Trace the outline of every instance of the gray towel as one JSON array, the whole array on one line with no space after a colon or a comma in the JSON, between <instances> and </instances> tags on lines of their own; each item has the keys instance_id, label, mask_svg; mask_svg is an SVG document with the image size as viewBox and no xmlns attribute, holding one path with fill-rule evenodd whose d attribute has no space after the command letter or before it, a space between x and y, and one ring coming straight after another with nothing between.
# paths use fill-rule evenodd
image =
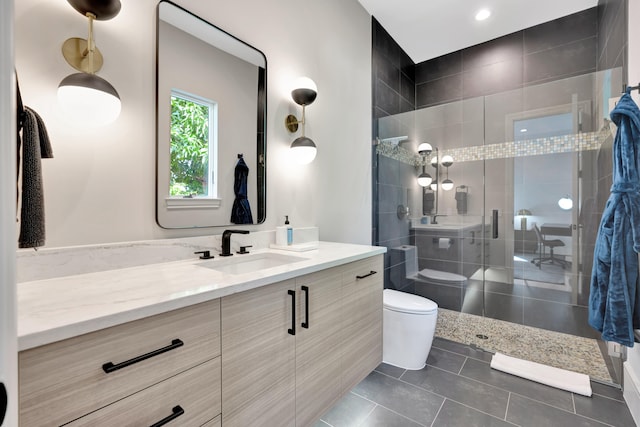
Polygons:
<instances>
[{"instance_id":1,"label":"gray towel","mask_svg":"<svg viewBox=\"0 0 640 427\"><path fill-rule=\"evenodd\" d=\"M19 248L34 248L45 245L44 198L40 158L52 158L53 155L47 131L42 118L31 108L25 106L25 111L22 135L22 176L21 199L21 222L19 240Z\"/></svg>"}]
</instances>

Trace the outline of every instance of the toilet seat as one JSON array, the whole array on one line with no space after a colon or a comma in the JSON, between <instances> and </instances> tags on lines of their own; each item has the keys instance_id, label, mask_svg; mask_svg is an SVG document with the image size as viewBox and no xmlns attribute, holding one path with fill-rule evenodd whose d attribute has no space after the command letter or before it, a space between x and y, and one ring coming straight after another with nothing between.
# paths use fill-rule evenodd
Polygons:
<instances>
[{"instance_id":1,"label":"toilet seat","mask_svg":"<svg viewBox=\"0 0 640 427\"><path fill-rule=\"evenodd\" d=\"M418 276L423 279L434 282L446 284L449 283L461 284L466 282L467 278L465 276L454 273L436 270L426 268L419 271Z\"/></svg>"},{"instance_id":2,"label":"toilet seat","mask_svg":"<svg viewBox=\"0 0 640 427\"><path fill-rule=\"evenodd\" d=\"M416 295L389 289L385 289L383 292L383 306L387 309L399 312L413 314L421 314L423 315L437 313L438 306L435 302L423 297Z\"/></svg>"}]
</instances>

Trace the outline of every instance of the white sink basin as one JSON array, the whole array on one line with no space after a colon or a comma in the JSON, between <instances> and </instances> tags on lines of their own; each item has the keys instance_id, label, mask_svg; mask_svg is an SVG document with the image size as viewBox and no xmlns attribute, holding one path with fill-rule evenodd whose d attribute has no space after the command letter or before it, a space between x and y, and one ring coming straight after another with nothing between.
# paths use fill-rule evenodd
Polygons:
<instances>
[{"instance_id":1,"label":"white sink basin","mask_svg":"<svg viewBox=\"0 0 640 427\"><path fill-rule=\"evenodd\" d=\"M219 258L202 262L197 265L224 273L236 275L250 273L265 269L281 266L307 260L306 258L281 254L271 253L267 252L254 254L242 255L237 254L231 257Z\"/></svg>"}]
</instances>

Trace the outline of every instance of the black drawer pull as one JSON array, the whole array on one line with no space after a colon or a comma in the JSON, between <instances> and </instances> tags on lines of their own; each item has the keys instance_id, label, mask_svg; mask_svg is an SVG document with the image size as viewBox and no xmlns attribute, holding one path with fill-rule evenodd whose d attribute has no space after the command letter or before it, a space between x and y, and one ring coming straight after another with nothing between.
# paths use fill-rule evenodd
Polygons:
<instances>
[{"instance_id":1,"label":"black drawer pull","mask_svg":"<svg viewBox=\"0 0 640 427\"><path fill-rule=\"evenodd\" d=\"M295 292L294 290L288 290L288 295L292 295L292 317L291 326L292 326L288 331L289 334L294 335L296 334L295 325L296 327L296 314L295 307L296 303Z\"/></svg>"},{"instance_id":2,"label":"black drawer pull","mask_svg":"<svg viewBox=\"0 0 640 427\"><path fill-rule=\"evenodd\" d=\"M160 427L165 425L177 418L185 413L184 409L181 406L177 405L179 406L175 406L172 410L172 414L166 417L150 426L151 427Z\"/></svg>"},{"instance_id":3,"label":"black drawer pull","mask_svg":"<svg viewBox=\"0 0 640 427\"><path fill-rule=\"evenodd\" d=\"M360 276L356 276L357 279L363 279L367 277L371 276L378 273L375 271L371 270L370 273Z\"/></svg>"},{"instance_id":4,"label":"black drawer pull","mask_svg":"<svg viewBox=\"0 0 640 427\"><path fill-rule=\"evenodd\" d=\"M171 344L165 347L161 348L140 356L125 361L118 364L114 364L111 362L104 363L102 367L105 373L110 373L158 355L177 348L182 346L185 344L179 339L174 339Z\"/></svg>"},{"instance_id":5,"label":"black drawer pull","mask_svg":"<svg viewBox=\"0 0 640 427\"><path fill-rule=\"evenodd\" d=\"M305 322L301 322L301 327L304 328L308 329L309 327L309 287L305 286L302 286L301 289L305 294Z\"/></svg>"}]
</instances>

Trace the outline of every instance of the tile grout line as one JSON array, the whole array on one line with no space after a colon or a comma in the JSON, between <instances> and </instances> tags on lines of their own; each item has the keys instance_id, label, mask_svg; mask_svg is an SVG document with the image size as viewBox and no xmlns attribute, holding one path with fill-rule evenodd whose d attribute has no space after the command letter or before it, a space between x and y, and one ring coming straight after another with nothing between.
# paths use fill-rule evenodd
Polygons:
<instances>
[{"instance_id":1,"label":"tile grout line","mask_svg":"<svg viewBox=\"0 0 640 427\"><path fill-rule=\"evenodd\" d=\"M508 416L509 409L511 397L512 392L509 392L507 400L507 404L506 406L504 418L503 418L505 422L508 422L507 416Z\"/></svg>"},{"instance_id":2,"label":"tile grout line","mask_svg":"<svg viewBox=\"0 0 640 427\"><path fill-rule=\"evenodd\" d=\"M418 424L424 427L425 425L420 422L387 407L383 405L357 393L352 390L351 393L365 400L374 404L374 406L364 419L363 422L369 417L376 407L380 407L385 409L393 413L402 417ZM358 424L361 425L363 424Z\"/></svg>"},{"instance_id":3,"label":"tile grout line","mask_svg":"<svg viewBox=\"0 0 640 427\"><path fill-rule=\"evenodd\" d=\"M430 427L434 427L433 426L437 419L440 414L441 411L447 399L448 398L444 398L444 399L441 404L435 416L430 425Z\"/></svg>"},{"instance_id":4,"label":"tile grout line","mask_svg":"<svg viewBox=\"0 0 640 427\"><path fill-rule=\"evenodd\" d=\"M359 426L363 425L365 422L377 407L380 406L377 402L371 402L375 404L374 405L371 409L366 415L363 419L358 425Z\"/></svg>"}]
</instances>

